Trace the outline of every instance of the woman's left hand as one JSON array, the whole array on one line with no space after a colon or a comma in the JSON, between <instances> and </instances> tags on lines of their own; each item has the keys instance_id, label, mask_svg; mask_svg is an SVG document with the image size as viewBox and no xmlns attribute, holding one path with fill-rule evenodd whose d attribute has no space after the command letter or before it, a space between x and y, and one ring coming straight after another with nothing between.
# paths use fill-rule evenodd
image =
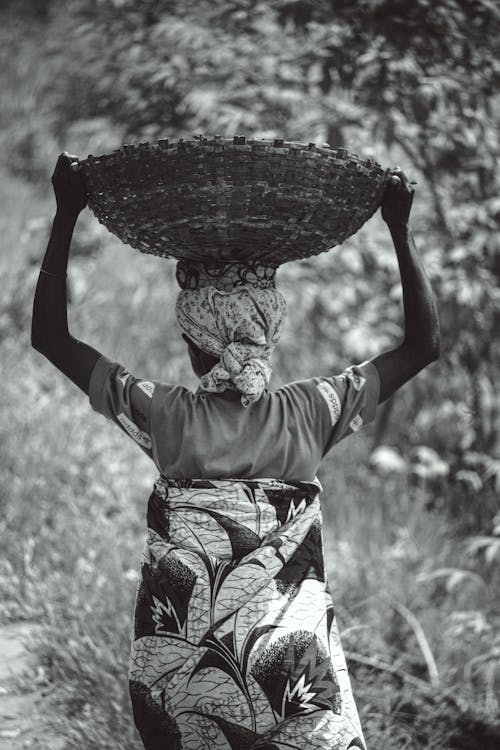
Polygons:
<instances>
[{"instance_id":1,"label":"woman's left hand","mask_svg":"<svg viewBox=\"0 0 500 750\"><path fill-rule=\"evenodd\" d=\"M78 157L64 152L59 157L53 174L51 179L55 195L58 211L69 214L78 214L87 204L87 198L83 178L79 168L79 164Z\"/></svg>"}]
</instances>

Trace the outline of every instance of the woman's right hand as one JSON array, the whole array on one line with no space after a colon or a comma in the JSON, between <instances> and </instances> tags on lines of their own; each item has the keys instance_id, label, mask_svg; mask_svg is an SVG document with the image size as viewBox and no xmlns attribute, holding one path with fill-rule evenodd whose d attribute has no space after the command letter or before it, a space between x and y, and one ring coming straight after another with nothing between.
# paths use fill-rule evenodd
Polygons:
<instances>
[{"instance_id":1,"label":"woman's right hand","mask_svg":"<svg viewBox=\"0 0 500 750\"><path fill-rule=\"evenodd\" d=\"M87 205L87 198L83 178L79 168L79 164L78 157L64 152L59 157L51 179L55 195L58 212L75 215L78 215L83 208Z\"/></svg>"},{"instance_id":2,"label":"woman's right hand","mask_svg":"<svg viewBox=\"0 0 500 750\"><path fill-rule=\"evenodd\" d=\"M392 172L381 203L381 212L383 220L390 226L398 224L408 226L410 212L415 191L405 175L398 166Z\"/></svg>"}]
</instances>

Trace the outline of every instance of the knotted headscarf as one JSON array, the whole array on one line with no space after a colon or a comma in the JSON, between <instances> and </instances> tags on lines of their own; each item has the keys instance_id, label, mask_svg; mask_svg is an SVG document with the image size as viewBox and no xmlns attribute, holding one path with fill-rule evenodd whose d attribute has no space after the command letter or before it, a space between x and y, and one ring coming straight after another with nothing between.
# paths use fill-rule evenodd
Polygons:
<instances>
[{"instance_id":1,"label":"knotted headscarf","mask_svg":"<svg viewBox=\"0 0 500 750\"><path fill-rule=\"evenodd\" d=\"M257 286L246 283L226 291L210 285L195 289L185 288L179 293L176 304L177 321L184 333L204 351L219 358L219 362L200 379L200 387L205 391L220 392L229 388L240 392L242 405L247 406L259 399L269 382L271 374L270 357L283 329L286 316L286 301L282 294L271 285Z\"/></svg>"}]
</instances>

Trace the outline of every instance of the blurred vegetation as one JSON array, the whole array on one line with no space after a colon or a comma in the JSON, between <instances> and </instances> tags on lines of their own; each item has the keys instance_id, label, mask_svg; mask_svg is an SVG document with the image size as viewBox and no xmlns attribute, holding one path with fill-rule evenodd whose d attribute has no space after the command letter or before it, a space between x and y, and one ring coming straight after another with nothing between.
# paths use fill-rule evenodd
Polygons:
<instances>
[{"instance_id":1,"label":"blurred vegetation","mask_svg":"<svg viewBox=\"0 0 500 750\"><path fill-rule=\"evenodd\" d=\"M30 304L54 208L49 179L59 151L98 154L127 142L200 133L284 138L340 145L389 165L399 164L418 183L412 228L439 301L443 355L381 407L375 425L330 453L322 467L326 554L368 747L491 750L500 746L498 590L500 575L500 339L499 139L500 11L490 0L355 0L250 1L246 0L65 0L4 1L0 8L0 83L5 94L0 112L0 173L3 293L0 305L3 377L1 532L6 556L0 562L0 588L6 619L38 619L47 627L36 684L48 694L48 715L72 748L137 748L126 691L129 624L143 532L145 503L155 468L111 426L90 411L80 393L29 347ZM279 269L279 283L289 302L289 324L275 358L275 383L335 371L398 344L402 335L401 293L396 261L385 225L376 217L340 249ZM141 255L117 243L86 211L78 222L69 270L71 332L143 376L194 385L183 343L175 327L173 263Z\"/></svg>"}]
</instances>

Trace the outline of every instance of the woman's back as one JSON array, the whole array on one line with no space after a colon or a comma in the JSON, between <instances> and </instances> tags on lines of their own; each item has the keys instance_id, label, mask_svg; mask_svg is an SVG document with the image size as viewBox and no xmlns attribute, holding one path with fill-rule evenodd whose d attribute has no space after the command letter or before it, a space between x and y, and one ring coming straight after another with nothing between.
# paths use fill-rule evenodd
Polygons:
<instances>
[{"instance_id":1,"label":"woman's back","mask_svg":"<svg viewBox=\"0 0 500 750\"><path fill-rule=\"evenodd\" d=\"M338 376L310 378L287 384L274 391L266 390L257 402L246 408L237 400L226 399L219 394L199 390L195 393L184 387L136 378L122 365L103 356L96 364L91 378L89 396L92 407L122 428L152 458L161 475L177 479L194 478L258 478L267 477L289 481L312 481L324 455L334 444L374 419L379 393L379 381L376 367L370 362L352 366Z\"/></svg>"}]
</instances>

